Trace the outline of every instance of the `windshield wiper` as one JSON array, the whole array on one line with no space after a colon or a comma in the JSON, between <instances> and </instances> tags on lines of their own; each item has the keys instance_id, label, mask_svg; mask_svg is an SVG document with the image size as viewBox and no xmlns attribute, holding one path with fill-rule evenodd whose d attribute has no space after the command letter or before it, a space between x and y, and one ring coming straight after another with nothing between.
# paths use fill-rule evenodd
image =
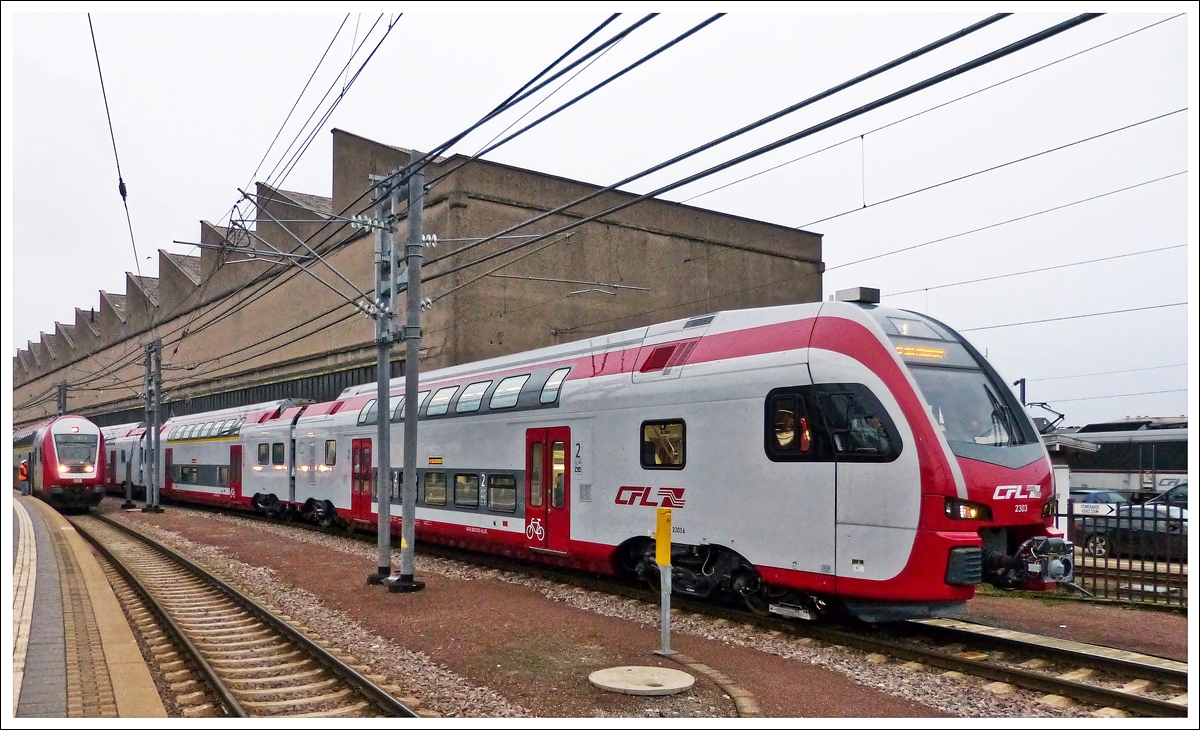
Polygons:
<instances>
[{"instance_id":1,"label":"windshield wiper","mask_svg":"<svg viewBox=\"0 0 1200 730\"><path fill-rule=\"evenodd\" d=\"M984 389L993 408L992 415L993 422L1004 427L1007 433L1007 445L1014 445L1017 443L1012 421L1012 415L1008 407L1002 403L987 385L983 385Z\"/></svg>"}]
</instances>

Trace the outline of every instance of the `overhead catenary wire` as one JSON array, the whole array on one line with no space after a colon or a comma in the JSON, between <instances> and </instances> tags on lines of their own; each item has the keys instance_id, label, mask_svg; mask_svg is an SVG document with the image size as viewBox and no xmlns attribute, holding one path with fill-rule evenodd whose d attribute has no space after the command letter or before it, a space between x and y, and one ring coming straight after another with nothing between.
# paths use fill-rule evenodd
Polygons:
<instances>
[{"instance_id":1,"label":"overhead catenary wire","mask_svg":"<svg viewBox=\"0 0 1200 730\"><path fill-rule=\"evenodd\" d=\"M259 285L256 291L248 297L251 301L255 299L266 291L267 282L274 280L279 274L279 272L266 272L253 282L249 282L228 295L224 296L221 300L213 303L213 308L219 308L221 304L230 301L233 296L245 292L248 286L255 283ZM511 101L519 96L522 90L529 89L530 85L534 83L556 64L568 56L585 42L592 37L613 20L616 16L614 15L602 23L595 29L589 33L581 40L549 66L521 87L522 89L510 96L508 101ZM210 326L239 310L240 306L236 305L222 314L218 315L215 319L203 324L200 328L191 331L191 335L201 331L206 327ZM328 241L339 232L344 229L345 223L343 223L332 231L327 231L323 225L322 229L305 240L310 241L317 236L323 233L325 234L324 242ZM630 28L618 35L615 40L625 37L629 32L643 24L655 15L652 14ZM364 198L370 190L369 188L355 200L350 203L341 213L346 213L358 202ZM118 363L114 363L113 369L120 369L133 364L134 360L127 359L123 358L124 362ZM356 234L346 239L337 243L338 246L345 245L365 234ZM185 336L188 334L187 329L191 325L191 320L189 324L183 328L184 332L179 339L175 341L176 345ZM505 108L503 103L492 112L502 111ZM215 273L215 269L205 279L206 283ZM289 276L296 275L296 272L285 273L285 276ZM558 77L561 73L548 80L547 83ZM94 379L98 374L91 374L89 377ZM611 44L615 39L611 39L605 44ZM572 67L569 67L562 72L564 73ZM242 301L243 306L249 303ZM536 88L529 93L536 92ZM318 315L316 319L325 315ZM172 332L179 332L178 328ZM606 45L600 47L603 48L608 46Z\"/></svg>"},{"instance_id":2,"label":"overhead catenary wire","mask_svg":"<svg viewBox=\"0 0 1200 730\"><path fill-rule=\"evenodd\" d=\"M1127 369L1060 376L1037 378L1028 378L1026 382L1041 382L1057 380L1072 379L1138 372L1163 369L1168 369L1181 367L1185 367L1189 364L1185 362L1167 365L1161 365Z\"/></svg>"},{"instance_id":3,"label":"overhead catenary wire","mask_svg":"<svg viewBox=\"0 0 1200 730\"><path fill-rule=\"evenodd\" d=\"M910 251L934 244L1031 218L1111 196L1167 180L1187 174L1187 170L1183 170L1110 191L1002 221L905 247L858 259L826 268L827 272Z\"/></svg>"},{"instance_id":4,"label":"overhead catenary wire","mask_svg":"<svg viewBox=\"0 0 1200 730\"><path fill-rule=\"evenodd\" d=\"M764 169L681 200L680 203L687 203L721 190L739 184L823 152L935 111L1043 70L1145 31L1184 15L1180 13L1144 26L1028 70L911 114L811 152Z\"/></svg>"},{"instance_id":5,"label":"overhead catenary wire","mask_svg":"<svg viewBox=\"0 0 1200 730\"><path fill-rule=\"evenodd\" d=\"M1054 398L1049 401L1056 404L1067 402L1108 399L1114 398L1163 394L1183 392L1187 392L1188 388L1173 389L1150 391L1146 391L1131 393L1113 394L1094 396L1071 398Z\"/></svg>"},{"instance_id":6,"label":"overhead catenary wire","mask_svg":"<svg viewBox=\"0 0 1200 730\"><path fill-rule=\"evenodd\" d=\"M1114 260L1150 254L1165 251L1187 248L1187 243L1103 257L1093 258L1061 264L996 275L965 280L895 292L883 293L883 297L891 297L923 292L1013 277Z\"/></svg>"},{"instance_id":7,"label":"overhead catenary wire","mask_svg":"<svg viewBox=\"0 0 1200 730\"><path fill-rule=\"evenodd\" d=\"M1030 325L1103 316L1133 312L1152 310L1181 306L1186 306L1186 301L1138 307L1128 308L1041 319L959 329L958 332L969 332Z\"/></svg>"},{"instance_id":8,"label":"overhead catenary wire","mask_svg":"<svg viewBox=\"0 0 1200 730\"><path fill-rule=\"evenodd\" d=\"M107 122L110 133L119 180L118 191L122 199L127 221L136 268L139 276L141 276L140 265L140 258L138 254L127 201L127 187L123 179L111 116L99 56L97 43L90 13L87 15L101 87L106 113Z\"/></svg>"},{"instance_id":9,"label":"overhead catenary wire","mask_svg":"<svg viewBox=\"0 0 1200 730\"><path fill-rule=\"evenodd\" d=\"M1160 114L1126 125L1008 161L950 179L876 201L830 216L808 222L797 227L803 229L821 223L832 220L921 193L1020 163L1125 131L1187 111L1187 106L1176 110Z\"/></svg>"},{"instance_id":10,"label":"overhead catenary wire","mask_svg":"<svg viewBox=\"0 0 1200 730\"><path fill-rule=\"evenodd\" d=\"M946 44L984 27L1006 16L1002 14L991 16L991 17L957 32L893 61L865 74L859 76L839 86L808 99L787 109L770 116L760 123L766 123L783 115L791 112L803 107L840 90L848 87L896 66L907 61L920 56ZM545 81L524 93L510 96L510 100L519 101L543 87L569 70L579 63L595 54L597 50L604 48L628 34L654 16L652 14L647 16L640 21L624 31L611 38L599 47L575 62L575 63L551 77ZM750 125L720 139L716 143L730 139L751 129L757 125ZM366 197L370 190L368 189L342 211L343 214L359 201ZM685 158L685 155L658 166L643 174L648 174L653 171L656 170ZM457 139L461 139L465 135L465 131L438 147L445 149ZM469 131L496 114L495 110L467 130ZM504 231L499 234L483 238L480 242L485 242L504 236ZM431 152L419 163L423 165L433 158L434 152ZM545 216L541 216L531 221L527 221L519 227L523 227ZM696 152L711 146L711 144L695 151ZM410 165L408 170L410 173L414 166ZM530 84L528 83L522 88L528 88ZM629 181L628 180L616 184L619 185ZM585 200L595 196L595 194L584 199ZM402 173L398 173L391 178L394 178ZM588 35L595 35L595 31ZM582 201L575 201L576 204Z\"/></svg>"},{"instance_id":11,"label":"overhead catenary wire","mask_svg":"<svg viewBox=\"0 0 1200 730\"><path fill-rule=\"evenodd\" d=\"M559 227L541 236L482 257L466 264L444 270L423 279L430 281L536 243L540 240L563 233L686 185L847 121L972 70L1005 57L1098 17L1098 14L1082 14L1001 48L978 57L968 62L819 123L699 172L663 186L650 192L635 196L623 202ZM452 256L480 245L490 239L458 249ZM503 230L503 234L512 233L516 228Z\"/></svg>"},{"instance_id":12,"label":"overhead catenary wire","mask_svg":"<svg viewBox=\"0 0 1200 730\"><path fill-rule=\"evenodd\" d=\"M793 274L789 274L784 278L756 284L738 289L720 292L711 296L698 298L683 302L677 302L665 307L633 313L615 318L578 325L566 329L573 331L578 331L634 317L671 309L682 306L698 304L712 299L777 285L782 282L798 278ZM925 245L961 237L972 233L995 228L1007 224L1065 208L1075 204L1091 201L1113 194L1130 190L1166 178L1162 178L1123 188L1098 196L1093 196L1065 205L1057 206L960 233L896 250L892 253L898 253L919 248ZM347 305L340 304L319 314L307 321L298 324L282 332L268 337L245 347L249 349L265 343L324 317ZM352 312L338 321L325 326L332 326L354 316L357 312ZM540 306L565 298L559 297L529 306ZM236 309L232 309L217 317L218 321L236 312ZM814 276L819 274L815 273L801 274L800 277ZM840 266L848 266L858 262L851 262ZM126 365L137 361L131 359ZM265 287L265 280L261 285ZM289 275L298 275L294 273Z\"/></svg>"},{"instance_id":13,"label":"overhead catenary wire","mask_svg":"<svg viewBox=\"0 0 1200 730\"><path fill-rule=\"evenodd\" d=\"M861 107L857 110L842 115L836 119L841 119L858 115L870 109L879 106L888 101L893 101L915 92L915 91L951 77L956 76L966 71L988 62L998 59L1027 46L1045 39L1065 30L1088 20L1096 16L1088 16L1084 15L1058 25L1051 28L1029 36L1021 41L1018 41L1003 48L980 57L973 61L933 77L917 84L915 84L900 92L890 95L882 100ZM537 242L557 233L564 232L562 228L557 231L553 232L541 236L523 244L507 249L497 253L501 254L509 252L517 248L527 246L531 243ZM827 122L792 136L794 138L811 134L813 129L831 126L829 122ZM446 275L460 268L466 268L463 266L446 272L442 272L426 279L427 281L431 279ZM748 154L750 157L756 154L761 154L761 150L780 145L778 142ZM479 259L466 265L473 265L479 263ZM619 207L627 207L633 203L631 202ZM740 160L747 158L747 154L737 159ZM575 225L581 224L581 222L577 222ZM599 217L599 215L593 217Z\"/></svg>"},{"instance_id":14,"label":"overhead catenary wire","mask_svg":"<svg viewBox=\"0 0 1200 730\"><path fill-rule=\"evenodd\" d=\"M521 89L528 89L523 93L518 92L509 97L509 102L514 103L525 98L568 71L572 68L593 55L598 51L610 47L614 43L625 37L634 30L653 18L657 14L650 14L630 27L610 39L603 44L569 66L531 89L528 88L556 64L552 64L524 85ZM559 58L560 61L583 44L588 39L592 37L613 20L611 16L609 19L603 22L574 46L569 51ZM344 208L339 215L343 215L351 209L371 192L373 188L368 188L353 201ZM505 109L503 103L466 131L469 131L488 119L493 117L498 113ZM326 233L325 240L327 241L339 232L344 229L346 223L344 222L332 231ZM464 136L466 132L462 132L450 141L444 144L440 147L446 147L455 139L460 139ZM339 246L347 244L350 240L354 240L358 236L352 236L351 238L336 244ZM428 161L432 159L432 154L426 155L425 159L420 162L428 165ZM375 201L360 210L368 210ZM314 234L305 241L311 240L318 234ZM234 312L231 309L224 317ZM410 164L409 171L413 168ZM391 177L395 178L396 174Z\"/></svg>"},{"instance_id":15,"label":"overhead catenary wire","mask_svg":"<svg viewBox=\"0 0 1200 730\"><path fill-rule=\"evenodd\" d=\"M450 256L460 255L470 249L580 205L644 177L676 164L795 112L962 38L1004 18L1008 14L996 14L848 80L688 151L554 209L543 213L468 246L459 248L455 252L426 262L430 266ZM432 180L433 185L448 175L451 170Z\"/></svg>"},{"instance_id":16,"label":"overhead catenary wire","mask_svg":"<svg viewBox=\"0 0 1200 730\"><path fill-rule=\"evenodd\" d=\"M272 150L310 85L319 71L348 19L349 12L343 17L342 21L300 92L253 172L246 184L246 188L252 183Z\"/></svg>"}]
</instances>

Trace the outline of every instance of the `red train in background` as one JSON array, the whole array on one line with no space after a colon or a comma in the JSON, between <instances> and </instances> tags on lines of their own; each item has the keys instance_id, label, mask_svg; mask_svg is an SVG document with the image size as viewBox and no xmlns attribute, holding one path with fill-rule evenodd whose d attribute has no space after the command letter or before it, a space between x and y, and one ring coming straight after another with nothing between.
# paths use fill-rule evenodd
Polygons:
<instances>
[{"instance_id":1,"label":"red train in background","mask_svg":"<svg viewBox=\"0 0 1200 730\"><path fill-rule=\"evenodd\" d=\"M104 437L99 427L84 417L72 415L61 415L14 432L14 470L19 471L23 461L26 465L30 493L57 508L87 510L101 502L105 493L103 478L105 471ZM14 486L21 488L21 484L14 474Z\"/></svg>"}]
</instances>

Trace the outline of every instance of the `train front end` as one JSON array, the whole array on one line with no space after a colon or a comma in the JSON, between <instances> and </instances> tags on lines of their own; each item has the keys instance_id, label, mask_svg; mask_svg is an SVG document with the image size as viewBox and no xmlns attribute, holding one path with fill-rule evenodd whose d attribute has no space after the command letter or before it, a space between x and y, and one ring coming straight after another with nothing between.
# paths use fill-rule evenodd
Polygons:
<instances>
[{"instance_id":1,"label":"train front end","mask_svg":"<svg viewBox=\"0 0 1200 730\"><path fill-rule=\"evenodd\" d=\"M980 581L1003 588L1052 591L1060 583L1073 581L1073 545L1053 528L1056 503L1049 456L1027 413L986 359L958 333L930 317L902 310L878 307L867 310L883 329L928 407L928 415L949 451L954 485L922 483L922 528L978 533L981 543L979 552L961 550L947 558L947 583L970 582L977 575Z\"/></svg>"},{"instance_id":2,"label":"train front end","mask_svg":"<svg viewBox=\"0 0 1200 730\"><path fill-rule=\"evenodd\" d=\"M42 479L38 493L41 498L57 508L86 510L103 500L105 490L103 480L105 469L104 441L100 428L87 419L75 416L65 416L56 419L46 426L41 445Z\"/></svg>"}]
</instances>

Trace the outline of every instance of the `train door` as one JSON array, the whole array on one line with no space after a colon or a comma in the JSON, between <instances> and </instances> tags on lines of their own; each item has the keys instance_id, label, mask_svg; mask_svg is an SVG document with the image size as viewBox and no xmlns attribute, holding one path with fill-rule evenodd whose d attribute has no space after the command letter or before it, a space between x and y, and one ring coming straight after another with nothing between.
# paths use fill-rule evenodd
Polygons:
<instances>
[{"instance_id":1,"label":"train door","mask_svg":"<svg viewBox=\"0 0 1200 730\"><path fill-rule=\"evenodd\" d=\"M352 446L351 505L351 515L353 519L370 520L372 516L371 510L372 474L372 448L371 439L353 439Z\"/></svg>"},{"instance_id":2,"label":"train door","mask_svg":"<svg viewBox=\"0 0 1200 730\"><path fill-rule=\"evenodd\" d=\"M105 478L106 486L111 487L115 486L116 480L117 459L115 450L110 450L109 455L109 460L106 465L105 474Z\"/></svg>"},{"instance_id":3,"label":"train door","mask_svg":"<svg viewBox=\"0 0 1200 730\"><path fill-rule=\"evenodd\" d=\"M531 549L566 554L569 546L570 534L570 480L567 465L567 454L570 437L569 427L527 430L526 462L526 538Z\"/></svg>"},{"instance_id":4,"label":"train door","mask_svg":"<svg viewBox=\"0 0 1200 730\"><path fill-rule=\"evenodd\" d=\"M173 448L168 448L164 450L164 463L162 473L157 476L164 489L174 489L173 460ZM146 485L148 490L150 485Z\"/></svg>"},{"instance_id":5,"label":"train door","mask_svg":"<svg viewBox=\"0 0 1200 730\"><path fill-rule=\"evenodd\" d=\"M307 446L308 450L308 485L316 485L317 459L317 441L310 439Z\"/></svg>"},{"instance_id":6,"label":"train door","mask_svg":"<svg viewBox=\"0 0 1200 730\"><path fill-rule=\"evenodd\" d=\"M238 444L230 446L230 464L228 474L229 487L231 495L236 498L245 496L242 493L242 446Z\"/></svg>"}]
</instances>

